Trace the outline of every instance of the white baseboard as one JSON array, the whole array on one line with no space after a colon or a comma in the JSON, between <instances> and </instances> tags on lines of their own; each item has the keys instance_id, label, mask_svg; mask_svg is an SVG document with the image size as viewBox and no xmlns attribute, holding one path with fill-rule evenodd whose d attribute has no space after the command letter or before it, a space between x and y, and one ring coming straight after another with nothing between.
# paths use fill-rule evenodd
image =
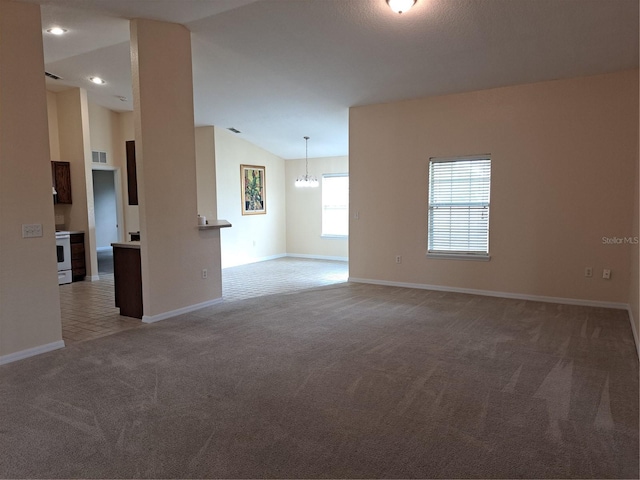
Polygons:
<instances>
[{"instance_id":1,"label":"white baseboard","mask_svg":"<svg viewBox=\"0 0 640 480\"><path fill-rule=\"evenodd\" d=\"M630 304L628 307L628 312L630 320L637 353L640 359L640 345L639 340L638 333L632 310Z\"/></svg>"},{"instance_id":2,"label":"white baseboard","mask_svg":"<svg viewBox=\"0 0 640 480\"><path fill-rule=\"evenodd\" d=\"M17 352L11 354L0 356L0 365L6 364L41 354L55 350L66 347L63 340L59 340L61 341L53 342L48 344L42 345Z\"/></svg>"},{"instance_id":3,"label":"white baseboard","mask_svg":"<svg viewBox=\"0 0 640 480\"><path fill-rule=\"evenodd\" d=\"M84 277L84 281L88 281L92 282L100 280L100 279L99 275L93 275L91 276L86 276Z\"/></svg>"},{"instance_id":4,"label":"white baseboard","mask_svg":"<svg viewBox=\"0 0 640 480\"><path fill-rule=\"evenodd\" d=\"M286 257L301 258L335 261L341 261L348 262L348 257L319 255L305 254L287 253L285 254L280 254L250 259L244 262L235 262L227 264L224 264L222 268L229 268L242 265L246 265L266 261L273 260Z\"/></svg>"},{"instance_id":5,"label":"white baseboard","mask_svg":"<svg viewBox=\"0 0 640 480\"><path fill-rule=\"evenodd\" d=\"M99 252L104 252L108 251L110 252L112 251L112 247L111 246L108 246L104 247L96 247L96 251Z\"/></svg>"},{"instance_id":6,"label":"white baseboard","mask_svg":"<svg viewBox=\"0 0 640 480\"><path fill-rule=\"evenodd\" d=\"M171 311L151 316L143 315L142 320L143 323L153 323L187 313L197 310L220 303L224 300L220 298L212 300L192 305Z\"/></svg>"},{"instance_id":7,"label":"white baseboard","mask_svg":"<svg viewBox=\"0 0 640 480\"><path fill-rule=\"evenodd\" d=\"M525 300L543 302L606 308L628 310L628 304L624 303L598 301L579 299L556 297L532 295L507 292L502 292L454 287L435 285L407 283L349 277L348 281L356 283L361 283L401 287L469 294L495 297Z\"/></svg>"},{"instance_id":8,"label":"white baseboard","mask_svg":"<svg viewBox=\"0 0 640 480\"><path fill-rule=\"evenodd\" d=\"M348 257L332 256L317 255L305 254L296 254L290 253L286 255L288 257L299 258L316 259L320 260L341 261L348 262Z\"/></svg>"}]
</instances>

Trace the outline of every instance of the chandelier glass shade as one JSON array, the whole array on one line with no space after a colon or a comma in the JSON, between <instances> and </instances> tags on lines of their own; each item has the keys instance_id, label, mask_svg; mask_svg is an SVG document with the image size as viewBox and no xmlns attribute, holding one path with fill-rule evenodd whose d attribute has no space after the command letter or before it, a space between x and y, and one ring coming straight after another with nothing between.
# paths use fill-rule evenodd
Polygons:
<instances>
[{"instance_id":1,"label":"chandelier glass shade","mask_svg":"<svg viewBox=\"0 0 640 480\"><path fill-rule=\"evenodd\" d=\"M319 183L316 177L308 174L308 143L309 137L305 135L305 174L298 176L295 182L295 187L306 188L314 188L319 186Z\"/></svg>"}]
</instances>

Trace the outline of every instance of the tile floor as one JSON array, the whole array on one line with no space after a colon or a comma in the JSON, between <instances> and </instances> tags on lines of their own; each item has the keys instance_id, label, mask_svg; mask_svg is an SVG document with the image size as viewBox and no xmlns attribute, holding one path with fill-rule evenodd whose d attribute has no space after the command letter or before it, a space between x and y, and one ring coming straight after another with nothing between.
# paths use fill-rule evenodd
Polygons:
<instances>
[{"instance_id":1,"label":"tile floor","mask_svg":"<svg viewBox=\"0 0 640 480\"><path fill-rule=\"evenodd\" d=\"M316 260L285 257L279 259L223 269L222 273L224 301L235 301L253 297L289 292L348 281L348 262ZM100 280L95 282L77 282L60 286L60 295L63 339L67 345L78 342L94 339L122 331L145 326L140 320L119 315L119 309L114 306L114 296L113 273L109 273L109 259L103 255L99 264Z\"/></svg>"},{"instance_id":2,"label":"tile floor","mask_svg":"<svg viewBox=\"0 0 640 480\"><path fill-rule=\"evenodd\" d=\"M119 315L119 309L114 306L114 285L113 274L101 274L99 281L91 282L87 281L77 282L65 285L60 285L60 296L62 323L62 336L66 344L97 338L133 328L138 328L143 325L139 319L132 318Z\"/></svg>"}]
</instances>

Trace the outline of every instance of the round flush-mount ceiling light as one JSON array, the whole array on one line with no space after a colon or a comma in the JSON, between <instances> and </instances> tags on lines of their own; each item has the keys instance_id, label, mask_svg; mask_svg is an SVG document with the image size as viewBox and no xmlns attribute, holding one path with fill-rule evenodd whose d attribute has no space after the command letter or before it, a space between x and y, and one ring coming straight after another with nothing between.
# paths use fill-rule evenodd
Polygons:
<instances>
[{"instance_id":1,"label":"round flush-mount ceiling light","mask_svg":"<svg viewBox=\"0 0 640 480\"><path fill-rule=\"evenodd\" d=\"M67 33L68 30L60 27L53 27L48 29L47 28L46 32L51 34L59 36L64 34Z\"/></svg>"},{"instance_id":2,"label":"round flush-mount ceiling light","mask_svg":"<svg viewBox=\"0 0 640 480\"><path fill-rule=\"evenodd\" d=\"M101 78L96 76L89 77L89 79L92 83L99 85L103 85L107 82Z\"/></svg>"},{"instance_id":3,"label":"round flush-mount ceiling light","mask_svg":"<svg viewBox=\"0 0 640 480\"><path fill-rule=\"evenodd\" d=\"M391 9L393 11L399 14L401 14L409 10L416 2L416 0L385 0Z\"/></svg>"}]
</instances>

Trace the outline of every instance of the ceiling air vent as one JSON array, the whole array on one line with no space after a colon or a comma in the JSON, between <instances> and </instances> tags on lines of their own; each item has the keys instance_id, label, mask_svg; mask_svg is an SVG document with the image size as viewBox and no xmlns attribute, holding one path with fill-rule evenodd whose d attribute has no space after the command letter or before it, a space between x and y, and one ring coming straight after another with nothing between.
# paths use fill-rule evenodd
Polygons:
<instances>
[{"instance_id":1,"label":"ceiling air vent","mask_svg":"<svg viewBox=\"0 0 640 480\"><path fill-rule=\"evenodd\" d=\"M55 80L60 80L61 78L61 77L52 73L45 71L45 76L51 78Z\"/></svg>"},{"instance_id":2,"label":"ceiling air vent","mask_svg":"<svg viewBox=\"0 0 640 480\"><path fill-rule=\"evenodd\" d=\"M228 130L234 133L241 133L240 131L232 127L231 127L229 128L228 129Z\"/></svg>"}]
</instances>

